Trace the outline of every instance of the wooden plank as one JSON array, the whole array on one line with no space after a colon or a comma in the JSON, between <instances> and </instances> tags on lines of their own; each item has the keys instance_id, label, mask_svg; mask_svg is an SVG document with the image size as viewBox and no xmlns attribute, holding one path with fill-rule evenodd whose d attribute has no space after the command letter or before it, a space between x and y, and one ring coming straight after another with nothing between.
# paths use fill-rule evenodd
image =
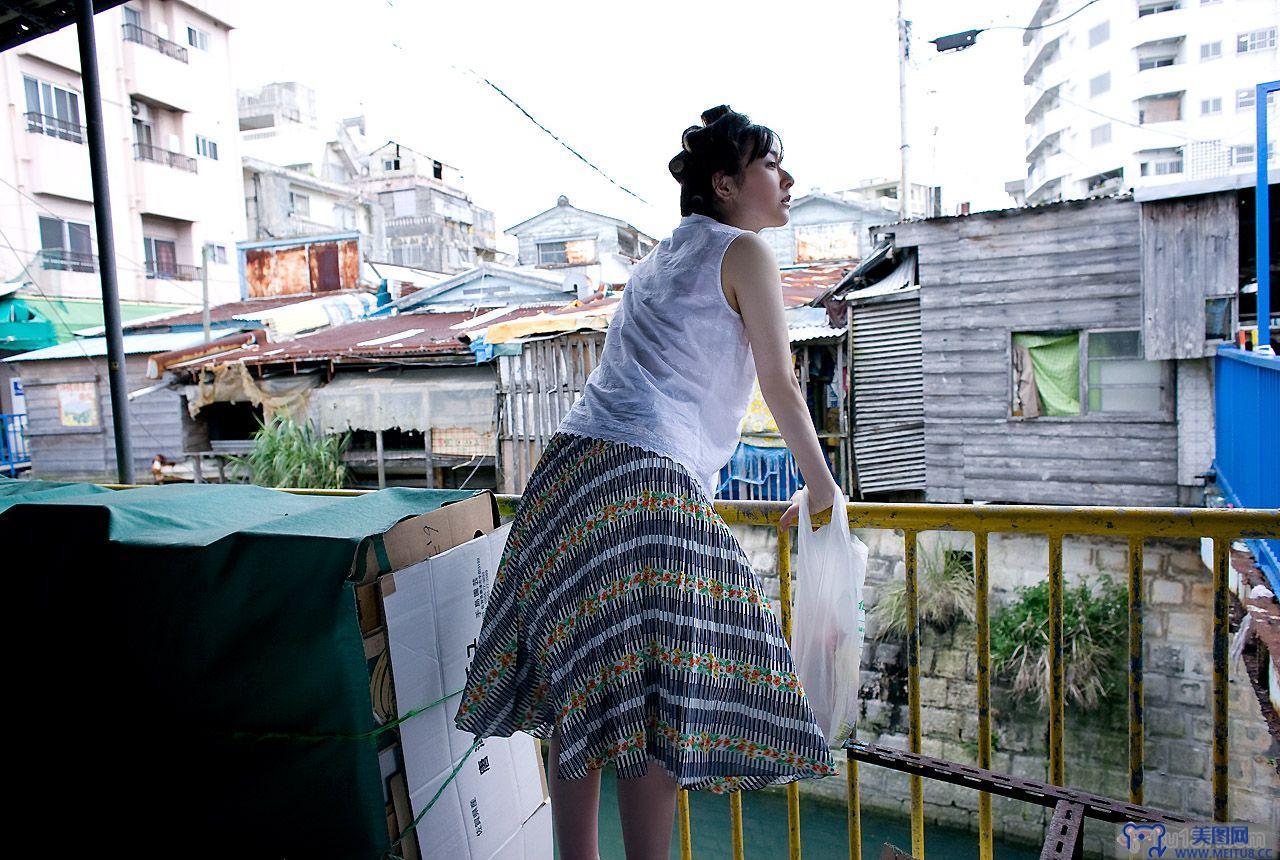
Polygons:
<instances>
[{"instance_id":1,"label":"wooden plank","mask_svg":"<svg viewBox=\"0 0 1280 860\"><path fill-rule=\"evenodd\" d=\"M963 498L995 502L1035 504L1066 504L1071 505L1090 504L1114 506L1177 506L1177 486L1127 485L1111 483L1020 481L1005 479L996 481L988 480L965 481Z\"/></svg>"}]
</instances>

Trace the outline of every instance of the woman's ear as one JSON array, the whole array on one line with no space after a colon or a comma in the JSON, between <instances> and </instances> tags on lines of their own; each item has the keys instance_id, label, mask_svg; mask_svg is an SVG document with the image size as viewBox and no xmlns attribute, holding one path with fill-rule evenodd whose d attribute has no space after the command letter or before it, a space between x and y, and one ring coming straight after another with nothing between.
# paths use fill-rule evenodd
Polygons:
<instances>
[{"instance_id":1,"label":"woman's ear","mask_svg":"<svg viewBox=\"0 0 1280 860\"><path fill-rule=\"evenodd\" d=\"M734 178L725 172L718 172L712 175L711 185L717 199L722 202L730 201L735 197L738 190L737 183Z\"/></svg>"}]
</instances>

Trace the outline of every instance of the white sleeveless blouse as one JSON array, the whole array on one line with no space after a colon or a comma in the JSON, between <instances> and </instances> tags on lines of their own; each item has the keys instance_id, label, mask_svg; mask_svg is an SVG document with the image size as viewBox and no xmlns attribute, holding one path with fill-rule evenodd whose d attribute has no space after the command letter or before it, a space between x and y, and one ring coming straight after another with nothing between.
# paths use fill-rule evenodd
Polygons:
<instances>
[{"instance_id":1,"label":"white sleeveless blouse","mask_svg":"<svg viewBox=\"0 0 1280 860\"><path fill-rule=\"evenodd\" d=\"M741 317L727 302L721 286L721 261L730 243L744 231L703 215L684 216L670 238L661 241L633 270L607 333L599 363L587 381L582 395L558 427L560 432L626 443L668 456L685 467L704 489L709 499L714 496L717 474L734 453L755 376L754 361Z\"/></svg>"}]
</instances>

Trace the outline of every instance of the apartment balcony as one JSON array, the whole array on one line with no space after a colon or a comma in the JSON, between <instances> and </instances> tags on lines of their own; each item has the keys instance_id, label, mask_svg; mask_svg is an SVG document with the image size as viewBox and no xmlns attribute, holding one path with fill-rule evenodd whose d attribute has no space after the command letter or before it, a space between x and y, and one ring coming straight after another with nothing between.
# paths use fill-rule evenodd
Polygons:
<instances>
[{"instance_id":1,"label":"apartment balcony","mask_svg":"<svg viewBox=\"0 0 1280 860\"><path fill-rule=\"evenodd\" d=\"M29 182L31 192L88 202L92 202L92 188L85 128L58 118L38 113L26 113L24 117L28 133L25 137L26 155L29 159Z\"/></svg>"},{"instance_id":2,"label":"apartment balcony","mask_svg":"<svg viewBox=\"0 0 1280 860\"><path fill-rule=\"evenodd\" d=\"M1185 38L1192 20L1188 15L1187 8L1181 9L1140 16L1131 25L1131 31L1134 46L1146 42ZM1182 0L1184 7L1199 3L1199 0Z\"/></svg>"},{"instance_id":3,"label":"apartment balcony","mask_svg":"<svg viewBox=\"0 0 1280 860\"><path fill-rule=\"evenodd\" d=\"M1194 67L1186 63L1176 63L1172 65L1140 70L1130 81L1132 99L1136 99L1163 94L1186 91L1195 74Z\"/></svg>"},{"instance_id":4,"label":"apartment balcony","mask_svg":"<svg viewBox=\"0 0 1280 860\"><path fill-rule=\"evenodd\" d=\"M198 220L201 205L199 179L196 173L196 162L194 158L145 144L134 144L135 184L141 213L189 222Z\"/></svg>"},{"instance_id":5,"label":"apartment balcony","mask_svg":"<svg viewBox=\"0 0 1280 860\"><path fill-rule=\"evenodd\" d=\"M167 150L148 144L134 143L134 158L138 161L146 161L193 173L197 173L197 163L195 158Z\"/></svg>"},{"instance_id":6,"label":"apartment balcony","mask_svg":"<svg viewBox=\"0 0 1280 860\"><path fill-rule=\"evenodd\" d=\"M195 85L188 62L186 48L134 25L124 24L123 29L123 63L126 90L130 95L158 106L177 111L190 111L193 106L193 95L201 89Z\"/></svg>"},{"instance_id":7,"label":"apartment balcony","mask_svg":"<svg viewBox=\"0 0 1280 860\"><path fill-rule=\"evenodd\" d=\"M146 279L185 281L195 281L201 279L202 271L200 267L191 265L171 263L149 259L145 264L145 275Z\"/></svg>"}]
</instances>

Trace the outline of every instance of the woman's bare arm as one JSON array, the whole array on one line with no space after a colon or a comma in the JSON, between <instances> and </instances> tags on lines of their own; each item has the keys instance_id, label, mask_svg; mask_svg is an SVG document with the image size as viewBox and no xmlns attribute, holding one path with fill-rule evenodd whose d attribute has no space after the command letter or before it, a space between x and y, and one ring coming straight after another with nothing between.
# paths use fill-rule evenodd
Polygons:
<instances>
[{"instance_id":1,"label":"woman's bare arm","mask_svg":"<svg viewBox=\"0 0 1280 860\"><path fill-rule=\"evenodd\" d=\"M790 346L786 327L779 270L771 247L754 232L738 236L727 249L722 265L722 278L729 301L740 311L752 349L761 392L809 488L812 512L819 512L830 507L839 488L828 468L806 404L793 371ZM785 513L783 525L791 526L799 512L795 505Z\"/></svg>"}]
</instances>

